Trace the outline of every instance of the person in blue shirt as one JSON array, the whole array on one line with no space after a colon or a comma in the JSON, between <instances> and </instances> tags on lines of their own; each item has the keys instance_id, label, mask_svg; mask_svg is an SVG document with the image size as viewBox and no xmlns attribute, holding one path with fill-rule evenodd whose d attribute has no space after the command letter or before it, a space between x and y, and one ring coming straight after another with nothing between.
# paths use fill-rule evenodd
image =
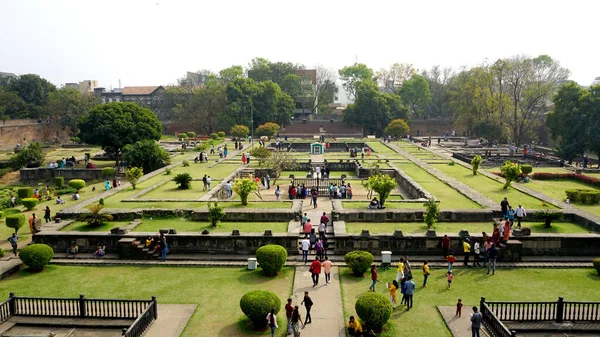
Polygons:
<instances>
[{"instance_id":1,"label":"person in blue shirt","mask_svg":"<svg viewBox=\"0 0 600 337\"><path fill-rule=\"evenodd\" d=\"M406 287L405 293L406 299L406 303L407 311L411 309L413 305L413 295L416 288L416 286L412 279L412 275L411 277L410 275L405 283Z\"/></svg>"},{"instance_id":2,"label":"person in blue shirt","mask_svg":"<svg viewBox=\"0 0 600 337\"><path fill-rule=\"evenodd\" d=\"M16 256L17 255L18 239L18 235L15 233L13 233L12 236L9 237L8 240L10 243L12 247L14 255Z\"/></svg>"},{"instance_id":3,"label":"person in blue shirt","mask_svg":"<svg viewBox=\"0 0 600 337\"><path fill-rule=\"evenodd\" d=\"M508 220L510 221L510 225L512 229L516 213L516 211L511 207L513 206L509 206L508 215Z\"/></svg>"}]
</instances>

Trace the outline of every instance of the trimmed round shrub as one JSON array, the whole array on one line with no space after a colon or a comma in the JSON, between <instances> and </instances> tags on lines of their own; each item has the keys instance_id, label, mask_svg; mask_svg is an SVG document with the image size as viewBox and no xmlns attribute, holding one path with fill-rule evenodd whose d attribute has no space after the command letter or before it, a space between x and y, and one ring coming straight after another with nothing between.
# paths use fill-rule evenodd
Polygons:
<instances>
[{"instance_id":1,"label":"trimmed round shrub","mask_svg":"<svg viewBox=\"0 0 600 337\"><path fill-rule=\"evenodd\" d=\"M279 245L265 245L256 250L256 255L257 261L259 265L263 270L264 274L268 276L276 276L283 267L286 261L288 256L287 252L285 248Z\"/></svg>"},{"instance_id":2,"label":"trimmed round shrub","mask_svg":"<svg viewBox=\"0 0 600 337\"><path fill-rule=\"evenodd\" d=\"M189 138L188 137L186 133L180 133L176 135L178 136L176 137L178 137L185 140L185 139Z\"/></svg>"},{"instance_id":3,"label":"trimmed round shrub","mask_svg":"<svg viewBox=\"0 0 600 337\"><path fill-rule=\"evenodd\" d=\"M112 167L106 167L102 169L101 173L103 177L107 178L114 177L116 173L116 169Z\"/></svg>"},{"instance_id":4,"label":"trimmed round shrub","mask_svg":"<svg viewBox=\"0 0 600 337\"><path fill-rule=\"evenodd\" d=\"M216 133L211 133L210 135L211 139L216 140L220 139L219 138L218 134Z\"/></svg>"},{"instance_id":5,"label":"trimmed round shrub","mask_svg":"<svg viewBox=\"0 0 600 337\"><path fill-rule=\"evenodd\" d=\"M247 293L240 299L240 307L242 311L253 323L255 327L260 328L265 327L267 324L266 316L273 308L276 314L281 310L281 302L277 295L269 291L261 290L255 290Z\"/></svg>"},{"instance_id":6,"label":"trimmed round shrub","mask_svg":"<svg viewBox=\"0 0 600 337\"><path fill-rule=\"evenodd\" d=\"M28 266L30 269L38 271L43 270L46 265L50 262L54 255L53 249L49 246L45 244L33 244L26 247L20 251L20 257L24 264Z\"/></svg>"},{"instance_id":7,"label":"trimmed round shrub","mask_svg":"<svg viewBox=\"0 0 600 337\"><path fill-rule=\"evenodd\" d=\"M196 134L195 132L189 131L191 132L187 132L186 134L188 137L189 138L195 138Z\"/></svg>"},{"instance_id":8,"label":"trimmed round shrub","mask_svg":"<svg viewBox=\"0 0 600 337\"><path fill-rule=\"evenodd\" d=\"M86 185L85 181L80 179L73 179L68 182L68 185L77 191L78 191L84 188Z\"/></svg>"},{"instance_id":9,"label":"trimmed round shrub","mask_svg":"<svg viewBox=\"0 0 600 337\"><path fill-rule=\"evenodd\" d=\"M64 177L60 176L54 178L54 183L57 188L62 189L65 185L64 181Z\"/></svg>"},{"instance_id":10,"label":"trimmed round shrub","mask_svg":"<svg viewBox=\"0 0 600 337\"><path fill-rule=\"evenodd\" d=\"M32 209L36 207L39 202L40 201L36 198L25 198L21 200L21 203L25 206L27 211L31 210Z\"/></svg>"},{"instance_id":11,"label":"trimmed round shrub","mask_svg":"<svg viewBox=\"0 0 600 337\"><path fill-rule=\"evenodd\" d=\"M593 265L596 270L599 276L600 274L600 258L596 258L592 260Z\"/></svg>"},{"instance_id":12,"label":"trimmed round shrub","mask_svg":"<svg viewBox=\"0 0 600 337\"><path fill-rule=\"evenodd\" d=\"M531 165L523 164L525 165L521 165L521 172L526 175L527 175L533 172L533 166Z\"/></svg>"},{"instance_id":13,"label":"trimmed round shrub","mask_svg":"<svg viewBox=\"0 0 600 337\"><path fill-rule=\"evenodd\" d=\"M366 251L351 251L345 255L344 259L347 265L351 269L354 274L358 276L362 276L370 267L373 264L374 258L372 254Z\"/></svg>"},{"instance_id":14,"label":"trimmed round shrub","mask_svg":"<svg viewBox=\"0 0 600 337\"><path fill-rule=\"evenodd\" d=\"M366 323L369 328L379 332L386 322L390 319L393 309L392 305L388 298L382 294L369 292L361 295L356 302L355 307L356 312L359 318Z\"/></svg>"},{"instance_id":15,"label":"trimmed round shrub","mask_svg":"<svg viewBox=\"0 0 600 337\"><path fill-rule=\"evenodd\" d=\"M6 253L4 249L2 248L0 248L0 258L4 257Z\"/></svg>"},{"instance_id":16,"label":"trimmed round shrub","mask_svg":"<svg viewBox=\"0 0 600 337\"><path fill-rule=\"evenodd\" d=\"M223 131L219 131L218 130L217 135L221 138L225 137L226 133Z\"/></svg>"},{"instance_id":17,"label":"trimmed round shrub","mask_svg":"<svg viewBox=\"0 0 600 337\"><path fill-rule=\"evenodd\" d=\"M17 191L17 196L20 198L29 198L33 197L34 191L32 187L22 187L24 188L19 188Z\"/></svg>"},{"instance_id":18,"label":"trimmed round shrub","mask_svg":"<svg viewBox=\"0 0 600 337\"><path fill-rule=\"evenodd\" d=\"M25 225L26 221L25 215L23 214L10 214L12 215L7 215L5 221L6 226L15 230L17 233L19 229Z\"/></svg>"}]
</instances>

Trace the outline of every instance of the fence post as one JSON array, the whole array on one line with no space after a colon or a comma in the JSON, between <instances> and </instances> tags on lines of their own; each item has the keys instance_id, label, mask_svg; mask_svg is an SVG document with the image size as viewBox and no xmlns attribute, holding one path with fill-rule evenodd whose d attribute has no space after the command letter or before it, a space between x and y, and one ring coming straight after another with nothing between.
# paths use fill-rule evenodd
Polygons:
<instances>
[{"instance_id":1,"label":"fence post","mask_svg":"<svg viewBox=\"0 0 600 337\"><path fill-rule=\"evenodd\" d=\"M127 328L122 328L122 336L126 336Z\"/></svg>"},{"instance_id":2,"label":"fence post","mask_svg":"<svg viewBox=\"0 0 600 337\"><path fill-rule=\"evenodd\" d=\"M516 331L515 330L511 330L510 333L511 333L511 337L516 337Z\"/></svg>"},{"instance_id":3,"label":"fence post","mask_svg":"<svg viewBox=\"0 0 600 337\"><path fill-rule=\"evenodd\" d=\"M15 314L16 310L15 310L16 308L15 297L13 292L12 291L9 295L9 311L11 316Z\"/></svg>"},{"instance_id":4,"label":"fence post","mask_svg":"<svg viewBox=\"0 0 600 337\"><path fill-rule=\"evenodd\" d=\"M79 303L79 316L83 318L84 317L86 317L86 311L84 295L82 294L80 294Z\"/></svg>"},{"instance_id":5,"label":"fence post","mask_svg":"<svg viewBox=\"0 0 600 337\"><path fill-rule=\"evenodd\" d=\"M156 320L158 315L157 303L156 298L155 296L152 296L152 300L154 308L153 310L154 316L154 320Z\"/></svg>"},{"instance_id":6,"label":"fence post","mask_svg":"<svg viewBox=\"0 0 600 337\"><path fill-rule=\"evenodd\" d=\"M485 297L481 297L480 302L480 314L481 312L483 316L484 313L484 309Z\"/></svg>"},{"instance_id":7,"label":"fence post","mask_svg":"<svg viewBox=\"0 0 600 337\"><path fill-rule=\"evenodd\" d=\"M564 311L564 306L563 297L559 297L557 303L556 315L555 320L556 322L560 323L563 321Z\"/></svg>"}]
</instances>

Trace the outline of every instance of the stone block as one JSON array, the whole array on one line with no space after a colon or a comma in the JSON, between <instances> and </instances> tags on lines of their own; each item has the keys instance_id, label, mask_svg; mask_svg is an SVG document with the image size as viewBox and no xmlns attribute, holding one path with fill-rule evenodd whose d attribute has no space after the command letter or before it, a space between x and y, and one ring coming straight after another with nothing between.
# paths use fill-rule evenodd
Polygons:
<instances>
[{"instance_id":1,"label":"stone block","mask_svg":"<svg viewBox=\"0 0 600 337\"><path fill-rule=\"evenodd\" d=\"M206 229L202 231L201 234L205 235L209 234L209 231Z\"/></svg>"},{"instance_id":2,"label":"stone block","mask_svg":"<svg viewBox=\"0 0 600 337\"><path fill-rule=\"evenodd\" d=\"M272 230L270 229L266 229L263 235L266 236L273 236Z\"/></svg>"},{"instance_id":3,"label":"stone block","mask_svg":"<svg viewBox=\"0 0 600 337\"><path fill-rule=\"evenodd\" d=\"M361 232L360 236L363 237L369 237L370 235L370 234L369 230L367 230L363 229Z\"/></svg>"},{"instance_id":4,"label":"stone block","mask_svg":"<svg viewBox=\"0 0 600 337\"><path fill-rule=\"evenodd\" d=\"M170 228L168 232L168 234L177 234L177 233L176 229L172 228Z\"/></svg>"},{"instance_id":5,"label":"stone block","mask_svg":"<svg viewBox=\"0 0 600 337\"><path fill-rule=\"evenodd\" d=\"M61 221L61 218L55 218L55 223L61 223L62 219Z\"/></svg>"},{"instance_id":6,"label":"stone block","mask_svg":"<svg viewBox=\"0 0 600 337\"><path fill-rule=\"evenodd\" d=\"M161 228L160 230L159 228L159 233L162 234L167 234L169 233L169 229L165 228Z\"/></svg>"},{"instance_id":7,"label":"stone block","mask_svg":"<svg viewBox=\"0 0 600 337\"><path fill-rule=\"evenodd\" d=\"M240 231L237 229L233 229L232 233L230 234L232 235L240 236L238 235L240 235Z\"/></svg>"},{"instance_id":8,"label":"stone block","mask_svg":"<svg viewBox=\"0 0 600 337\"><path fill-rule=\"evenodd\" d=\"M531 234L531 229L528 227L523 227L521 230L523 236L530 236Z\"/></svg>"},{"instance_id":9,"label":"stone block","mask_svg":"<svg viewBox=\"0 0 600 337\"><path fill-rule=\"evenodd\" d=\"M403 233L400 229L396 229L393 234L393 237L403 237Z\"/></svg>"},{"instance_id":10,"label":"stone block","mask_svg":"<svg viewBox=\"0 0 600 337\"><path fill-rule=\"evenodd\" d=\"M426 235L428 237L435 237L437 236L435 231L436 230L431 228L427 230Z\"/></svg>"}]
</instances>

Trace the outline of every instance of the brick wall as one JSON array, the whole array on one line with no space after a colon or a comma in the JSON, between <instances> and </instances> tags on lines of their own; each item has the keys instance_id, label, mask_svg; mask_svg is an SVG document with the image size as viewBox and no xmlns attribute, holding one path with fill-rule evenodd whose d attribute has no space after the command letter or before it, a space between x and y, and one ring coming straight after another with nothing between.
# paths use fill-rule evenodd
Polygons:
<instances>
[{"instance_id":1,"label":"brick wall","mask_svg":"<svg viewBox=\"0 0 600 337\"><path fill-rule=\"evenodd\" d=\"M60 125L54 123L48 124L40 124L36 123L24 124L12 124L7 122L6 126L0 123L0 150L13 149L18 143L26 145L34 141L51 142L57 137L63 142L67 142L69 139L68 131L61 129Z\"/></svg>"}]
</instances>

